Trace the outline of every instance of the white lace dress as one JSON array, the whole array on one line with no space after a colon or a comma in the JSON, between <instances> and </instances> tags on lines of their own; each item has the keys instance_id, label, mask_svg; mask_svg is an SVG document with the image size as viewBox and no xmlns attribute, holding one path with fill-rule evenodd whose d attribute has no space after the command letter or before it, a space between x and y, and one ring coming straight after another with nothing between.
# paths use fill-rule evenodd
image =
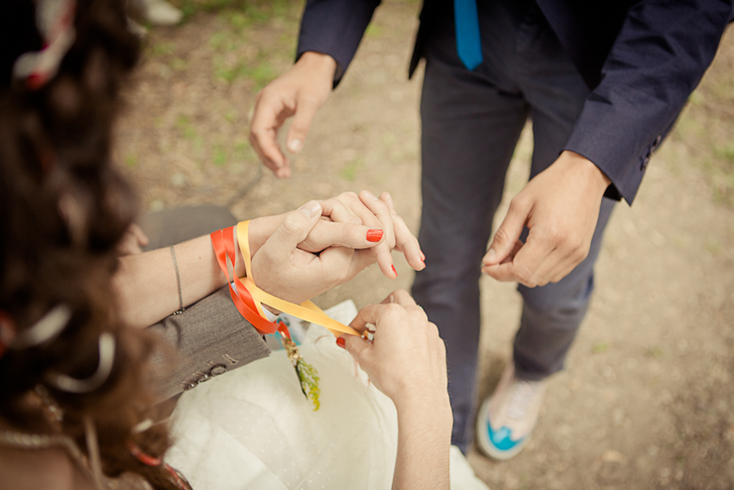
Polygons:
<instances>
[{"instance_id":1,"label":"white lace dress","mask_svg":"<svg viewBox=\"0 0 734 490\"><path fill-rule=\"evenodd\" d=\"M346 351L336 346L333 335L320 326L312 325L303 338L299 349L304 359L319 371L320 409L316 412L301 392L295 372L283 350L275 351L268 357L211 380L182 396L172 417L172 433L175 443L167 454L166 461L184 474L195 490L260 489L264 490L309 489L390 489L397 450L397 415L392 401L376 389ZM486 485L479 481L458 448L451 447L451 480L453 489L487 490ZM352 306L347 308L347 321L357 312Z\"/></svg>"}]
</instances>

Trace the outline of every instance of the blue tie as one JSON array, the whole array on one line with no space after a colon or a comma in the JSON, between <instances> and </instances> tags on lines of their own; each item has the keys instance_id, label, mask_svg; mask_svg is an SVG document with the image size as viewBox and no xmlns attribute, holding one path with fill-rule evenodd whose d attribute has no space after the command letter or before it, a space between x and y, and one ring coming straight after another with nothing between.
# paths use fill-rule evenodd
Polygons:
<instances>
[{"instance_id":1,"label":"blue tie","mask_svg":"<svg viewBox=\"0 0 734 490\"><path fill-rule=\"evenodd\" d=\"M456 37L457 48L458 56L466 67L471 71L483 61L476 0L454 0Z\"/></svg>"}]
</instances>

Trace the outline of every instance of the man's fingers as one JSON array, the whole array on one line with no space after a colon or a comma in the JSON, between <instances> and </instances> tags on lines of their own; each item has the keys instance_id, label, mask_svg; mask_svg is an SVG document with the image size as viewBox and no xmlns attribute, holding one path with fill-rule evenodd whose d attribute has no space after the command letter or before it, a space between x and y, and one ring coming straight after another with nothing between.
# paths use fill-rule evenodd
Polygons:
<instances>
[{"instance_id":1,"label":"man's fingers","mask_svg":"<svg viewBox=\"0 0 734 490\"><path fill-rule=\"evenodd\" d=\"M495 265L501 263L512 251L516 241L518 240L527 221L530 208L516 197L512 202L506 216L494 237L488 251L483 259L484 264L488 266Z\"/></svg>"},{"instance_id":2,"label":"man's fingers","mask_svg":"<svg viewBox=\"0 0 734 490\"><path fill-rule=\"evenodd\" d=\"M298 245L300 249L308 252L315 253L320 252L332 246L346 247L350 249L365 249L375 247L382 235L382 230L376 229L372 229L366 226L349 223L337 223L325 220L319 220L314 228L314 232L309 235L303 242Z\"/></svg>"},{"instance_id":3,"label":"man's fingers","mask_svg":"<svg viewBox=\"0 0 734 490\"><path fill-rule=\"evenodd\" d=\"M304 241L317 222L321 214L321 207L319 201L309 201L297 210L287 215L279 227L268 240L261 250L267 248L272 253L276 255L290 255L296 248L298 244Z\"/></svg>"},{"instance_id":4,"label":"man's fingers","mask_svg":"<svg viewBox=\"0 0 734 490\"><path fill-rule=\"evenodd\" d=\"M287 137L287 149L293 153L299 153L302 148L309 130L312 121L320 105L313 97L303 96L297 100L296 112L292 123L289 129Z\"/></svg>"},{"instance_id":5,"label":"man's fingers","mask_svg":"<svg viewBox=\"0 0 734 490\"><path fill-rule=\"evenodd\" d=\"M258 96L250 129L249 139L254 149L263 163L279 177L285 177L290 175L288 160L277 143L277 134L285 119L292 115L292 111L283 101L278 98L270 96L262 91Z\"/></svg>"},{"instance_id":6,"label":"man's fingers","mask_svg":"<svg viewBox=\"0 0 734 490\"><path fill-rule=\"evenodd\" d=\"M322 215L328 217L333 221L339 223L346 223L363 224L362 219L351 209L338 199L334 198L321 201L322 209Z\"/></svg>"},{"instance_id":7,"label":"man's fingers","mask_svg":"<svg viewBox=\"0 0 734 490\"><path fill-rule=\"evenodd\" d=\"M553 249L549 249L542 245L537 240L533 240L532 231L526 242L517 252L512 261L493 265L485 265L482 271L499 281L507 282L510 281L516 281L528 287L534 287L541 284L536 273L546 259L554 260L552 255Z\"/></svg>"}]
</instances>

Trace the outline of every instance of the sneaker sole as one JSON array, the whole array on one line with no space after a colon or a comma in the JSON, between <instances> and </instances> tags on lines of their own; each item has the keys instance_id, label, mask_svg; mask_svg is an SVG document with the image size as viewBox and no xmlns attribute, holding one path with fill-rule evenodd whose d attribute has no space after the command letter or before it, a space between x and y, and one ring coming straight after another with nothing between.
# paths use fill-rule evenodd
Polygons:
<instances>
[{"instance_id":1,"label":"sneaker sole","mask_svg":"<svg viewBox=\"0 0 734 490\"><path fill-rule=\"evenodd\" d=\"M514 457L526 446L530 439L531 433L520 443L510 450L505 451L497 449L490 441L487 429L489 405L490 400L488 397L482 405L477 418L476 431L478 446L482 453L491 458L500 461L504 461Z\"/></svg>"}]
</instances>

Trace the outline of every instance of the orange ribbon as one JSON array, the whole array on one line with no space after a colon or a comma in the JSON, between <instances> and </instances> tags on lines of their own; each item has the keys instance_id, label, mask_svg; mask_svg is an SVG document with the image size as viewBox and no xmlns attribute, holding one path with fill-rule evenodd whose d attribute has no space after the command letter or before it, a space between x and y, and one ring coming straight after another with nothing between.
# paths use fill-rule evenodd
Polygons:
<instances>
[{"instance_id":1,"label":"orange ribbon","mask_svg":"<svg viewBox=\"0 0 734 490\"><path fill-rule=\"evenodd\" d=\"M262 303L266 305L309 322L321 325L329 330L336 336L345 333L353 335L360 335L355 330L329 317L316 305L310 301L306 301L298 305L278 298L262 290L255 285L252 274L248 232L249 226L249 221L242 221L237 226L237 237L240 249L245 263L246 277L239 279L234 272L236 257L234 239L234 226L216 231L210 235L219 266L228 278L230 294L236 307L243 317L249 321L260 334L271 334L278 330L278 324L268 321L262 309ZM227 261L231 262L232 274L232 280L227 265Z\"/></svg>"}]
</instances>

